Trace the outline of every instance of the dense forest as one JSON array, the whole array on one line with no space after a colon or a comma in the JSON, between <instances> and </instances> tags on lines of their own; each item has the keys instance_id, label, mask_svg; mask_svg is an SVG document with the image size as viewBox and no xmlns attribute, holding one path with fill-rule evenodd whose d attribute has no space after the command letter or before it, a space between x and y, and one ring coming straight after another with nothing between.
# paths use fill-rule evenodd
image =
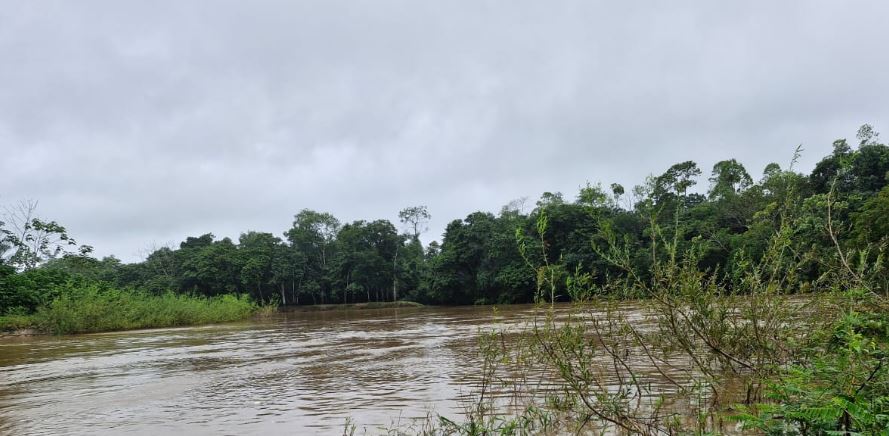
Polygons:
<instances>
[{"instance_id":1,"label":"dense forest","mask_svg":"<svg viewBox=\"0 0 889 436\"><path fill-rule=\"evenodd\" d=\"M605 283L607 278L621 273L602 259L606 233L626 243L637 269L644 272L652 251L658 250L651 228L673 233L679 241L706 240L705 251L699 257L699 269L718 273L730 281L736 264L761 256L784 216L776 212L787 205L795 220L794 249L802 260L795 271L810 288L818 288L819 279L826 271L820 259L831 256L838 244L850 248L884 244L889 236L889 149L868 124L857 133L857 141L835 140L832 153L821 159L809 175L798 173L792 162L783 166L773 163L753 175L735 158L716 163L706 176L694 161L680 162L629 190L618 184L585 184L574 199L546 191L533 206L517 199L496 213L476 212L448 224L441 242L420 243L431 215L425 206L407 207L399 213L400 223L381 220L342 223L329 213L305 209L295 215L292 227L277 234L249 231L234 240L207 234L188 237L177 246L155 249L142 262L126 264L113 257L91 258L91 247L77 244L60 223L39 219L33 202L9 209L0 227L0 313L31 313L75 286L97 283L111 288L160 294L170 291L198 296L249 295L256 301L292 305L408 300L431 304L531 303L537 297L536 264L557 264L565 274L582 272L594 283ZM545 299L567 300L570 294L561 288ZM547 228L542 235L538 224L544 214ZM838 238L825 237L827 226L831 228Z\"/></svg>"}]
</instances>

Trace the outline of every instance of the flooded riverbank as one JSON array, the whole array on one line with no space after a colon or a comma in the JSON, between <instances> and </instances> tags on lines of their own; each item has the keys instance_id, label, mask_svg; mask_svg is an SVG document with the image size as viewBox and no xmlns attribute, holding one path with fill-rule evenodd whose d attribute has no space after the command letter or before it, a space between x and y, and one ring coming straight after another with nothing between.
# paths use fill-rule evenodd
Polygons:
<instances>
[{"instance_id":1,"label":"flooded riverbank","mask_svg":"<svg viewBox=\"0 0 889 436\"><path fill-rule=\"evenodd\" d=\"M399 422L425 416L432 410L449 417L462 413L461 401L470 393L477 371L476 336L480 328L521 324L534 316L534 306L477 307L437 308L433 307L360 311L303 312L283 313L269 319L221 325L58 337L0 338L0 434L248 434L340 433L347 418L370 433Z\"/></svg>"}]
</instances>

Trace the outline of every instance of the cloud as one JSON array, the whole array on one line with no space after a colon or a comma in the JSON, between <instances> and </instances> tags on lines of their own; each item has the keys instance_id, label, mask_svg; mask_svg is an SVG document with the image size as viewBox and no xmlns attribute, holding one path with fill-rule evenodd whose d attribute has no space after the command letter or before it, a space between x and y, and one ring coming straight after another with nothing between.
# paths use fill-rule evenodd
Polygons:
<instances>
[{"instance_id":1,"label":"cloud","mask_svg":"<svg viewBox=\"0 0 889 436\"><path fill-rule=\"evenodd\" d=\"M475 1L322 1L197 2L167 1L138 4L110 1L6 2L0 24L0 203L29 197L41 200L41 213L65 224L82 241L95 245L97 253L135 261L145 247L207 232L234 237L246 229L282 233L302 207L330 211L344 220L386 218L396 221L399 208L426 203L434 216L427 239L437 239L447 222L478 209L496 211L512 198L562 190L570 198L585 181L632 185L680 160L694 159L706 170L716 161L735 156L755 175L770 161L786 162L797 144L805 145L804 170L829 151L833 138L852 135L864 121L886 130L889 90L883 19L889 10L883 2L746 2L742 4L679 2L642 4L578 1L540 2Z\"/></svg>"}]
</instances>

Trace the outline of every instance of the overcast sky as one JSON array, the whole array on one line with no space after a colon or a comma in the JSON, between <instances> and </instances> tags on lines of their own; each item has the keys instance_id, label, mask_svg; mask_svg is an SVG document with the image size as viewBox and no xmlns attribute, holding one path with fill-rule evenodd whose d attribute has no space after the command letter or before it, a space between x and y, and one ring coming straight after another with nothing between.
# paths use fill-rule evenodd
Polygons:
<instances>
[{"instance_id":1,"label":"overcast sky","mask_svg":"<svg viewBox=\"0 0 889 436\"><path fill-rule=\"evenodd\" d=\"M543 191L561 191L571 199L584 182L622 183L628 188L680 161L694 159L707 174L715 161L737 157L756 179L772 160L786 166L797 143L806 149L800 169L808 171L838 137L854 138L858 125L868 122L880 131L889 131L889 33L889 1L829 1L695 2L414 0L222 1L0 1L0 204L36 198L41 215L60 221L81 242L93 245L98 256L114 254L126 261L139 260L147 247L163 245L208 232L234 238L247 229L283 233L301 208L329 211L344 221L385 218L397 223L397 211L408 205L426 204L434 218L424 240L439 239L446 223L476 210L495 211L514 198L528 196L531 205Z\"/></svg>"}]
</instances>

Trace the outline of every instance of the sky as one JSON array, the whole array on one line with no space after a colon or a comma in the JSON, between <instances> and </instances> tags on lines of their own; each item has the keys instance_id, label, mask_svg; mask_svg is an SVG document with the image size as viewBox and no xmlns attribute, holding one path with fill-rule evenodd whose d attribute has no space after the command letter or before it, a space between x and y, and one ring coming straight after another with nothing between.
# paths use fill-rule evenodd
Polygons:
<instances>
[{"instance_id":1,"label":"sky","mask_svg":"<svg viewBox=\"0 0 889 436\"><path fill-rule=\"evenodd\" d=\"M527 197L530 206L545 191L559 191L572 200L584 183L622 183L628 188L680 161L695 160L703 170L702 186L715 161L736 157L757 180L769 161L786 166L798 144L805 149L798 168L807 173L839 137L852 139L863 122L889 132L889 37L886 32L889 1L621 1L423 0L153 1L149 2L0 0L0 205L37 199L39 215L62 223L79 242L93 245L97 257L113 254L125 261L139 261L151 249L210 232L221 238L252 230L282 235L302 208L331 212L342 221L388 219L396 223L400 208L425 204L433 217L424 241L439 240L447 223L478 210L495 212L515 198Z\"/></svg>"}]
</instances>

